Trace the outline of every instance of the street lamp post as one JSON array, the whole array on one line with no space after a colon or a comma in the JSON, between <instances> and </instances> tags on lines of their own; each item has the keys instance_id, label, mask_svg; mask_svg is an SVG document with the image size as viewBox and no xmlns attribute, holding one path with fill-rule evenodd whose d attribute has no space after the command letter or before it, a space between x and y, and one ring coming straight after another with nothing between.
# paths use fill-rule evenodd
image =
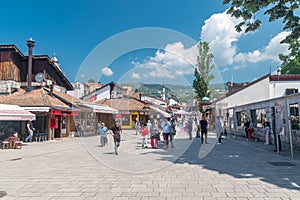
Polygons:
<instances>
[{"instance_id":1,"label":"street lamp post","mask_svg":"<svg viewBox=\"0 0 300 200\"><path fill-rule=\"evenodd\" d=\"M27 88L27 92L30 92L31 90L32 69L32 50L35 45L35 41L31 38L27 40L27 45L29 49L28 58L28 73Z\"/></svg>"}]
</instances>

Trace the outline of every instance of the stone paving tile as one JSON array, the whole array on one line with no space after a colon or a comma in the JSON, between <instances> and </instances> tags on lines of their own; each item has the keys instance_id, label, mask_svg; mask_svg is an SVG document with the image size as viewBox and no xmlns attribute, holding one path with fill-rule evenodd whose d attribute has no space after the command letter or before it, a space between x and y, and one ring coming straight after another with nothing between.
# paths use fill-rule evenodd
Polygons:
<instances>
[{"instance_id":1,"label":"stone paving tile","mask_svg":"<svg viewBox=\"0 0 300 200\"><path fill-rule=\"evenodd\" d=\"M159 199L167 200L186 199L211 199L218 200L222 199L245 200L266 199L297 200L300 196L300 188L297 188L293 182L300 184L296 177L300 177L300 163L296 163L296 167L285 168L272 166L267 162L287 160L275 154L253 148L249 145L229 140L224 140L223 145L215 147L209 155L202 159L196 159L191 152L200 151L195 139L184 155L183 163L174 162L174 159L164 158L172 155L172 150L164 151L157 151L137 149L134 157L129 157L133 164L145 165L150 163L139 158L146 155L150 159L157 158L152 167L157 167L164 163L165 166L152 172L136 173L113 169L101 162L103 157L110 159L112 164L128 163L121 156L117 157L112 154L101 154L100 149L91 145L82 146L85 141L89 144L98 138L91 137L82 139L76 138L53 142L46 142L39 146L33 143L17 152L5 151L0 151L0 190L6 191L8 195L0 199L63 199L110 199L136 199L140 200ZM131 146L121 145L123 151ZM130 142L129 137L123 142ZM22 160L11 161L17 158ZM255 157L251 156L255 151ZM93 154L98 151L97 155Z\"/></svg>"}]
</instances>

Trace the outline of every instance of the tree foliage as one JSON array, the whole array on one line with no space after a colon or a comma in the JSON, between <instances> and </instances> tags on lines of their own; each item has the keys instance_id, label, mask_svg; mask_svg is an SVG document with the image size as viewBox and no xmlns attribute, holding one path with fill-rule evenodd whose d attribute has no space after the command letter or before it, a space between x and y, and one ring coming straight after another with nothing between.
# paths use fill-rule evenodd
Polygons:
<instances>
[{"instance_id":1,"label":"tree foliage","mask_svg":"<svg viewBox=\"0 0 300 200\"><path fill-rule=\"evenodd\" d=\"M198 45L198 50L197 63L196 65L199 71L207 86L208 86L210 81L215 78L214 75L211 74L211 70L215 67L213 63L213 61L214 55L210 52L209 43L205 42L200 42Z\"/></svg>"},{"instance_id":2,"label":"tree foliage","mask_svg":"<svg viewBox=\"0 0 300 200\"><path fill-rule=\"evenodd\" d=\"M282 68L281 73L284 74L300 74L300 51L299 46L300 48L299 41L293 41L295 42L291 44L290 49L290 54L288 55L279 54L279 57L282 62Z\"/></svg>"},{"instance_id":3,"label":"tree foliage","mask_svg":"<svg viewBox=\"0 0 300 200\"><path fill-rule=\"evenodd\" d=\"M230 7L227 13L234 17L243 19L244 20L235 26L235 27L238 32L242 32L242 27L246 26L245 31L246 32L256 31L261 25L261 21L255 15L257 12L263 10L265 15L269 15L269 23L280 19L284 23L283 30L291 32L286 37L281 43L289 44L289 50L291 51L289 55L279 55L279 57L283 63L282 64L282 68L284 73L300 72L299 68L300 42L300 27L299 23L300 17L295 14L295 10L299 9L300 4L300 0L223 0L223 4L230 4Z\"/></svg>"},{"instance_id":4,"label":"tree foliage","mask_svg":"<svg viewBox=\"0 0 300 200\"><path fill-rule=\"evenodd\" d=\"M244 20L235 26L235 27L238 32L241 32L243 26L246 26L245 32L249 32L257 30L261 25L261 21L255 18L256 13L261 10L265 10L264 14L269 16L269 22L272 22L282 18L284 25L283 30L291 31L289 35L281 42L290 44L294 41L299 39L300 33L299 16L295 15L295 10L299 9L300 1L298 0L223 0L223 4L232 4L227 13L234 17L243 19Z\"/></svg>"},{"instance_id":5,"label":"tree foliage","mask_svg":"<svg viewBox=\"0 0 300 200\"><path fill-rule=\"evenodd\" d=\"M215 67L213 63L213 55L210 51L209 44L206 42L200 42L198 46L198 48L197 65L196 63L197 68L195 68L194 75L195 78L193 82L193 88L195 89L196 97L197 101L201 101L203 97L210 97L211 92L209 88L209 84L212 79L214 79L214 75L212 73L211 75L211 70Z\"/></svg>"},{"instance_id":6,"label":"tree foliage","mask_svg":"<svg viewBox=\"0 0 300 200\"><path fill-rule=\"evenodd\" d=\"M193 87L195 90L196 95L196 99L199 101L201 101L203 97L207 97L211 95L210 94L208 86L206 83L206 82L203 77L195 67L195 69L194 73L195 79L193 81Z\"/></svg>"}]
</instances>

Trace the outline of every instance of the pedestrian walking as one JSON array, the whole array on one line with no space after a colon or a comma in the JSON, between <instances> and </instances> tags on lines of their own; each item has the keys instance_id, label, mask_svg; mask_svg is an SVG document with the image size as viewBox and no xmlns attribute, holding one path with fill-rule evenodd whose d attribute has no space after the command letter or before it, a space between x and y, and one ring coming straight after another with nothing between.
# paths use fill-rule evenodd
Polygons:
<instances>
[{"instance_id":1,"label":"pedestrian walking","mask_svg":"<svg viewBox=\"0 0 300 200\"><path fill-rule=\"evenodd\" d=\"M201 126L200 121L202 120L197 119L195 124L196 126L196 138L200 138L201 136L200 137L201 130Z\"/></svg>"},{"instance_id":2,"label":"pedestrian walking","mask_svg":"<svg viewBox=\"0 0 300 200\"><path fill-rule=\"evenodd\" d=\"M207 127L208 123L204 115L202 115L202 117L199 123L199 126L201 130L201 141L202 145L204 141L203 139L205 138L205 144L208 144L207 139Z\"/></svg>"},{"instance_id":3,"label":"pedestrian walking","mask_svg":"<svg viewBox=\"0 0 300 200\"><path fill-rule=\"evenodd\" d=\"M272 115L273 126L272 133L273 131L274 141L275 149L272 151L277 152L278 152L282 150L281 139L281 135L284 135L284 126L285 122L283 118L281 116L277 116L277 119L275 119L275 115Z\"/></svg>"},{"instance_id":4,"label":"pedestrian walking","mask_svg":"<svg viewBox=\"0 0 300 200\"><path fill-rule=\"evenodd\" d=\"M120 145L122 131L121 124L117 121L115 121L114 125L113 125L109 131L109 132L113 137L114 141L114 145L115 155L118 155L118 149Z\"/></svg>"},{"instance_id":5,"label":"pedestrian walking","mask_svg":"<svg viewBox=\"0 0 300 200\"><path fill-rule=\"evenodd\" d=\"M223 124L224 124L221 116L217 116L216 124L215 126L215 130L217 134L218 141L217 144L220 145L221 145L222 134L223 128Z\"/></svg>"},{"instance_id":6,"label":"pedestrian walking","mask_svg":"<svg viewBox=\"0 0 300 200\"><path fill-rule=\"evenodd\" d=\"M174 140L176 133L176 120L174 114L173 112L170 120L171 125L170 128L170 138L171 148L174 148Z\"/></svg>"},{"instance_id":7,"label":"pedestrian walking","mask_svg":"<svg viewBox=\"0 0 300 200\"><path fill-rule=\"evenodd\" d=\"M265 145L269 145L270 144L269 140L270 136L270 124L267 120L265 123L264 131L265 137Z\"/></svg>"},{"instance_id":8,"label":"pedestrian walking","mask_svg":"<svg viewBox=\"0 0 300 200\"><path fill-rule=\"evenodd\" d=\"M164 140L164 148L165 150L168 149L169 139L171 132L171 127L170 129L171 125L170 120L171 120L169 116L168 118L163 121L161 125L162 129L163 136Z\"/></svg>"},{"instance_id":9,"label":"pedestrian walking","mask_svg":"<svg viewBox=\"0 0 300 200\"><path fill-rule=\"evenodd\" d=\"M140 129L140 122L138 118L136 118L135 121L135 125L136 135L139 133Z\"/></svg>"},{"instance_id":10,"label":"pedestrian walking","mask_svg":"<svg viewBox=\"0 0 300 200\"><path fill-rule=\"evenodd\" d=\"M81 127L81 129L80 136L84 136L85 126L85 120L82 120Z\"/></svg>"},{"instance_id":11,"label":"pedestrian walking","mask_svg":"<svg viewBox=\"0 0 300 200\"><path fill-rule=\"evenodd\" d=\"M246 140L249 140L248 133L250 125L250 119L246 119L248 120L244 123L244 127L246 136Z\"/></svg>"},{"instance_id":12,"label":"pedestrian walking","mask_svg":"<svg viewBox=\"0 0 300 200\"><path fill-rule=\"evenodd\" d=\"M149 130L147 126L147 124L144 124L140 130L140 134L142 135L142 148L148 148L148 140Z\"/></svg>"},{"instance_id":13,"label":"pedestrian walking","mask_svg":"<svg viewBox=\"0 0 300 200\"><path fill-rule=\"evenodd\" d=\"M154 122L154 124L150 130L150 135L151 133L150 139L150 143L152 147L153 148L157 149L158 147L159 130L158 126L156 122Z\"/></svg>"},{"instance_id":14,"label":"pedestrian walking","mask_svg":"<svg viewBox=\"0 0 300 200\"><path fill-rule=\"evenodd\" d=\"M27 131L29 135L26 137L25 142L32 142L33 132L35 129L33 126L32 120L29 120L26 125Z\"/></svg>"},{"instance_id":15,"label":"pedestrian walking","mask_svg":"<svg viewBox=\"0 0 300 200\"><path fill-rule=\"evenodd\" d=\"M187 124L188 128L187 126L188 130L189 139L191 140L192 138L192 134L193 120L190 118L189 118Z\"/></svg>"},{"instance_id":16,"label":"pedestrian walking","mask_svg":"<svg viewBox=\"0 0 300 200\"><path fill-rule=\"evenodd\" d=\"M253 135L254 130L254 126L251 120L250 121L248 132L248 137L251 141L255 141L255 137Z\"/></svg>"},{"instance_id":17,"label":"pedestrian walking","mask_svg":"<svg viewBox=\"0 0 300 200\"><path fill-rule=\"evenodd\" d=\"M107 136L108 128L106 127L104 122L101 123L100 132L100 145L101 147L105 146L105 145L107 142Z\"/></svg>"}]
</instances>

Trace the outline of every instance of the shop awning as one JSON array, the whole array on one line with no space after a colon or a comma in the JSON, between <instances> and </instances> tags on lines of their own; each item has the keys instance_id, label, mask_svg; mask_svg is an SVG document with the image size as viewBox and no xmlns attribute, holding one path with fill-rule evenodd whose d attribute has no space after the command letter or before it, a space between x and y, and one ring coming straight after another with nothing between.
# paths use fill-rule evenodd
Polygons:
<instances>
[{"instance_id":1,"label":"shop awning","mask_svg":"<svg viewBox=\"0 0 300 200\"><path fill-rule=\"evenodd\" d=\"M108 106L104 105L96 104L84 103L80 103L79 105L87 107L92 109L93 112L98 113L116 114L118 114L119 111Z\"/></svg>"},{"instance_id":2,"label":"shop awning","mask_svg":"<svg viewBox=\"0 0 300 200\"><path fill-rule=\"evenodd\" d=\"M174 111L174 114L181 115L190 115L192 114L186 111L181 109L182 110L178 110Z\"/></svg>"},{"instance_id":3,"label":"shop awning","mask_svg":"<svg viewBox=\"0 0 300 200\"><path fill-rule=\"evenodd\" d=\"M22 107L23 109L28 111L35 112L49 112L50 111L50 107Z\"/></svg>"},{"instance_id":4,"label":"shop awning","mask_svg":"<svg viewBox=\"0 0 300 200\"><path fill-rule=\"evenodd\" d=\"M55 115L70 116L78 116L78 111L76 110L77 111L67 110L63 110L51 109L50 113L51 115Z\"/></svg>"},{"instance_id":5,"label":"shop awning","mask_svg":"<svg viewBox=\"0 0 300 200\"><path fill-rule=\"evenodd\" d=\"M151 109L160 114L164 116L162 117L170 117L171 115L165 111L164 111L161 109L154 106L150 106Z\"/></svg>"},{"instance_id":6,"label":"shop awning","mask_svg":"<svg viewBox=\"0 0 300 200\"><path fill-rule=\"evenodd\" d=\"M0 120L7 121L22 121L35 120L36 118L35 114L31 113L32 112L27 111L20 107L16 105L14 105L0 104Z\"/></svg>"}]
</instances>

